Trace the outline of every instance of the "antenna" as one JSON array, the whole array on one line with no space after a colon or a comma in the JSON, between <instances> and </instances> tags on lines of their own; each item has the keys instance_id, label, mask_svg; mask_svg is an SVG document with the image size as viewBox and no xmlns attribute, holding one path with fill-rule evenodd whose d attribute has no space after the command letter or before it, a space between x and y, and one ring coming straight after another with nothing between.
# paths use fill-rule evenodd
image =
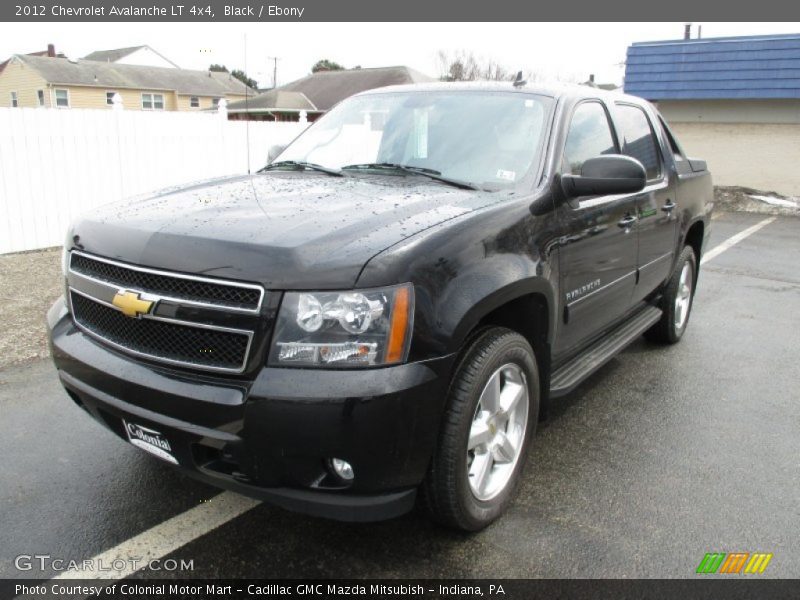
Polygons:
<instances>
[{"instance_id":1,"label":"antenna","mask_svg":"<svg viewBox=\"0 0 800 600\"><path fill-rule=\"evenodd\" d=\"M246 131L246 144L247 148L246 152L247 162L247 174L251 175L250 162L250 147L249 124L250 120L249 105L249 87L246 83L242 82L245 87L245 117L246 123L245 127ZM244 37L244 71L246 75L248 71L247 66L247 35L245 32Z\"/></svg>"},{"instance_id":2,"label":"antenna","mask_svg":"<svg viewBox=\"0 0 800 600\"><path fill-rule=\"evenodd\" d=\"M513 81L513 85L515 88L524 86L527 84L527 80L523 80L523 73L520 69L517 74L515 80Z\"/></svg>"},{"instance_id":3,"label":"antenna","mask_svg":"<svg viewBox=\"0 0 800 600\"><path fill-rule=\"evenodd\" d=\"M280 57L268 56L267 59L273 61L273 89L277 87L277 63L279 59L280 61Z\"/></svg>"}]
</instances>

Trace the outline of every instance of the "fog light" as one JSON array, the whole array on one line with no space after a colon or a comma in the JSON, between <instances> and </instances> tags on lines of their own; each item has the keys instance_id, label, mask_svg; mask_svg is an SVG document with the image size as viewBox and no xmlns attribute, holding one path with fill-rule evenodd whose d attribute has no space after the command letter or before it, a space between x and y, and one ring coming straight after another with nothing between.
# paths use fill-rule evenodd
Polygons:
<instances>
[{"instance_id":1,"label":"fog light","mask_svg":"<svg viewBox=\"0 0 800 600\"><path fill-rule=\"evenodd\" d=\"M351 464L344 460L336 458L332 458L330 462L332 468L335 474L345 481L351 481L354 477L354 472Z\"/></svg>"}]
</instances>

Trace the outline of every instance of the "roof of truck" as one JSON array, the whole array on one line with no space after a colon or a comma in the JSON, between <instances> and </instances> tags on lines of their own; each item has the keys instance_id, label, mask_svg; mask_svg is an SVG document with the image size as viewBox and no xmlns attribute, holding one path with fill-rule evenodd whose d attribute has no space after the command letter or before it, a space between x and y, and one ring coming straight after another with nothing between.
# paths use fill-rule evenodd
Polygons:
<instances>
[{"instance_id":1,"label":"roof of truck","mask_svg":"<svg viewBox=\"0 0 800 600\"><path fill-rule=\"evenodd\" d=\"M357 95L399 92L465 91L485 91L514 92L528 94L537 94L554 98L569 97L578 99L583 98L603 98L611 100L625 99L637 103L642 103L642 98L621 93L620 91L607 91L599 88L581 84L556 83L544 83L538 82L516 86L509 82L434 82L428 83L388 86L365 91Z\"/></svg>"}]
</instances>

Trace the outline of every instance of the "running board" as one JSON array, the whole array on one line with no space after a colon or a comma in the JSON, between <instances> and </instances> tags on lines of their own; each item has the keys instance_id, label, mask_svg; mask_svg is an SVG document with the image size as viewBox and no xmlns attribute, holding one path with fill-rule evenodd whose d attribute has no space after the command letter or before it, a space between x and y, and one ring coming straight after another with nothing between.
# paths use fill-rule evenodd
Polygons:
<instances>
[{"instance_id":1,"label":"running board","mask_svg":"<svg viewBox=\"0 0 800 600\"><path fill-rule=\"evenodd\" d=\"M590 346L586 350L555 370L551 376L550 397L555 398L563 396L575 389L579 384L631 343L660 319L663 310L649 305Z\"/></svg>"}]
</instances>

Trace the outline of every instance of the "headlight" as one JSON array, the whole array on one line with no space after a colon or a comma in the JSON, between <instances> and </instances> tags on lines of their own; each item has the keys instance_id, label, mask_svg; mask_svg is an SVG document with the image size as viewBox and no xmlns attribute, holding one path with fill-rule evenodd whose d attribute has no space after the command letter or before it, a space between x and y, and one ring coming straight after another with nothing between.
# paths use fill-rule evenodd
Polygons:
<instances>
[{"instance_id":1,"label":"headlight","mask_svg":"<svg viewBox=\"0 0 800 600\"><path fill-rule=\"evenodd\" d=\"M352 367L395 364L406 360L410 343L414 309L413 287L410 283L386 288L335 292L289 292L285 294L275 327L269 361L274 366Z\"/></svg>"}]
</instances>

